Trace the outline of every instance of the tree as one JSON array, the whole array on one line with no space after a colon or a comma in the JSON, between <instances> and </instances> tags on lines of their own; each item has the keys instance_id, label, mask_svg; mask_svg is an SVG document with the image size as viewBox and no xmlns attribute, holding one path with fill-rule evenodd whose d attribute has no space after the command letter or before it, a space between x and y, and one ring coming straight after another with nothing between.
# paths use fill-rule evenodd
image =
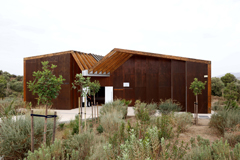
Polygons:
<instances>
[{"instance_id":1,"label":"tree","mask_svg":"<svg viewBox=\"0 0 240 160\"><path fill-rule=\"evenodd\" d=\"M205 86L207 82L205 81L204 83L200 81L199 82L197 78L194 78L194 81L191 83L190 88L192 91L193 89L193 92L196 97L196 109L195 113L196 123L197 126L198 122L198 95L201 94L202 94L202 90L206 89L205 88Z\"/></svg>"},{"instance_id":2,"label":"tree","mask_svg":"<svg viewBox=\"0 0 240 160\"><path fill-rule=\"evenodd\" d=\"M41 71L33 72L33 77L35 77L33 81L31 81L27 82L27 86L34 96L36 93L38 97L37 100L38 100L38 104L42 104L45 105L46 109L46 111L45 115L46 117L47 115L47 110L48 106L52 105L52 100L57 98L57 97L59 94L61 87L62 84L65 79L63 79L62 75L59 75L58 79L53 73L54 68L58 67L57 66L52 64L51 67L48 65L50 63L47 61L43 61L42 63L41 61L43 68L42 66L43 71ZM44 132L45 133L46 133L47 129L47 118L45 117L45 121ZM44 135L44 143L46 143L46 134L45 134ZM51 68L50 70L49 67Z\"/></svg>"},{"instance_id":3,"label":"tree","mask_svg":"<svg viewBox=\"0 0 240 160\"><path fill-rule=\"evenodd\" d=\"M95 95L98 91L99 92L101 86L99 82L99 81L94 80L96 81L92 82L91 82L89 86L90 90L90 94L94 96L94 105L95 103Z\"/></svg>"},{"instance_id":4,"label":"tree","mask_svg":"<svg viewBox=\"0 0 240 160\"><path fill-rule=\"evenodd\" d=\"M211 94L215 96L222 96L222 92L224 88L224 84L221 80L220 78L214 77L211 79L211 85L212 91L211 89Z\"/></svg>"},{"instance_id":5,"label":"tree","mask_svg":"<svg viewBox=\"0 0 240 160\"><path fill-rule=\"evenodd\" d=\"M228 83L235 82L237 81L236 77L232 74L231 73L227 73L227 74L224 75L226 76L221 77L222 82L225 84L226 87Z\"/></svg>"},{"instance_id":6,"label":"tree","mask_svg":"<svg viewBox=\"0 0 240 160\"><path fill-rule=\"evenodd\" d=\"M236 101L238 97L239 93L237 91L237 87L234 82L230 82L232 83L228 83L226 88L224 90L224 98L226 99L225 104L226 104L225 108L227 109L231 109L239 107L238 106Z\"/></svg>"},{"instance_id":7,"label":"tree","mask_svg":"<svg viewBox=\"0 0 240 160\"><path fill-rule=\"evenodd\" d=\"M83 97L85 96L85 98L88 91L87 88L89 86L90 82L90 77L84 78L86 77L82 77L84 76L80 73L81 74L76 74L74 82L72 83L72 87L73 89L77 89L78 93L79 91L82 98ZM81 101L81 97L80 99L79 112L79 135L81 131L80 129L81 127L82 111L82 106L81 108L81 112L80 109L80 105L82 105ZM86 97L85 99L85 131L86 129Z\"/></svg>"},{"instance_id":8,"label":"tree","mask_svg":"<svg viewBox=\"0 0 240 160\"><path fill-rule=\"evenodd\" d=\"M23 82L21 81L18 81L10 83L10 89L11 89L17 92L23 92Z\"/></svg>"}]
</instances>

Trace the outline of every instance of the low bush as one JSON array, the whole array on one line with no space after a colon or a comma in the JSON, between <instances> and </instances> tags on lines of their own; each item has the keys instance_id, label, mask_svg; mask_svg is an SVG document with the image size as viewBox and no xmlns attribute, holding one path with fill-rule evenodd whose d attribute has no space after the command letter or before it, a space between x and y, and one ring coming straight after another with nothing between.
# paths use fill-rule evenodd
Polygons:
<instances>
[{"instance_id":1,"label":"low bush","mask_svg":"<svg viewBox=\"0 0 240 160\"><path fill-rule=\"evenodd\" d=\"M214 102L212 108L213 111L220 111L224 109L224 107L220 101L216 101L218 102Z\"/></svg>"},{"instance_id":2,"label":"low bush","mask_svg":"<svg viewBox=\"0 0 240 160\"><path fill-rule=\"evenodd\" d=\"M23 92L23 82L21 81L15 81L17 82L10 83L10 89L11 89L17 92Z\"/></svg>"},{"instance_id":3,"label":"low bush","mask_svg":"<svg viewBox=\"0 0 240 160\"><path fill-rule=\"evenodd\" d=\"M126 118L128 110L128 108L123 101L119 100L114 100L116 101L105 103L107 104L102 105L102 107L100 111L100 114L101 116L107 114L107 113L111 113L115 111L120 112L121 112L123 117L121 118Z\"/></svg>"},{"instance_id":4,"label":"low bush","mask_svg":"<svg viewBox=\"0 0 240 160\"><path fill-rule=\"evenodd\" d=\"M116 110L111 113L107 112L106 114L100 116L100 124L102 127L104 131L104 133L106 133L110 135L115 132L118 131L118 130L122 123L126 123L125 122L122 118L123 116L121 111L116 111Z\"/></svg>"},{"instance_id":5,"label":"low bush","mask_svg":"<svg viewBox=\"0 0 240 160\"><path fill-rule=\"evenodd\" d=\"M30 149L31 147L31 119L30 114L26 114L25 116L17 116L16 119L10 118L3 118L1 123L0 124L0 156L4 156L5 158L14 159L20 159L24 158ZM39 117L35 117L34 120L34 148L38 148L42 142L43 140L44 119ZM51 144L50 143L52 136L53 126L53 122L52 120L48 120L47 127L47 144Z\"/></svg>"},{"instance_id":6,"label":"low bush","mask_svg":"<svg viewBox=\"0 0 240 160\"><path fill-rule=\"evenodd\" d=\"M102 133L103 132L103 128L102 125L99 125L97 128L98 133Z\"/></svg>"},{"instance_id":7,"label":"low bush","mask_svg":"<svg viewBox=\"0 0 240 160\"><path fill-rule=\"evenodd\" d=\"M209 125L210 127L215 128L222 134L224 135L225 131L233 128L240 124L240 111L239 109L231 110L225 110L225 109L223 110L213 114L211 117L211 119Z\"/></svg>"},{"instance_id":8,"label":"low bush","mask_svg":"<svg viewBox=\"0 0 240 160\"><path fill-rule=\"evenodd\" d=\"M159 113L166 114L168 114L172 112L176 112L181 111L181 108L179 103L175 103L172 99L169 99L165 101L160 100L160 103L158 107Z\"/></svg>"},{"instance_id":9,"label":"low bush","mask_svg":"<svg viewBox=\"0 0 240 160\"><path fill-rule=\"evenodd\" d=\"M198 159L206 160L210 160L217 159L222 160L229 159L236 160L240 159L240 143L238 143L232 150L231 147L230 148L229 143L226 141L224 142L221 138L221 140L213 142L212 145L208 144L204 144L196 145L184 158L184 159L195 160L200 160Z\"/></svg>"},{"instance_id":10,"label":"low bush","mask_svg":"<svg viewBox=\"0 0 240 160\"><path fill-rule=\"evenodd\" d=\"M182 113L179 113L175 115L175 125L179 128L177 129L181 132L185 132L188 128L189 127L192 125L193 117L191 113L187 113L186 112Z\"/></svg>"},{"instance_id":11,"label":"low bush","mask_svg":"<svg viewBox=\"0 0 240 160\"><path fill-rule=\"evenodd\" d=\"M84 132L80 134L77 134L72 136L68 139L63 142L67 155L68 153L71 158L73 155L73 150L77 151L77 155L78 159L85 159L89 157L91 153L96 151L96 145L99 144L100 144L106 140L101 136L98 136L96 135L92 132L88 130L89 131ZM74 155L76 153L75 151Z\"/></svg>"}]
</instances>

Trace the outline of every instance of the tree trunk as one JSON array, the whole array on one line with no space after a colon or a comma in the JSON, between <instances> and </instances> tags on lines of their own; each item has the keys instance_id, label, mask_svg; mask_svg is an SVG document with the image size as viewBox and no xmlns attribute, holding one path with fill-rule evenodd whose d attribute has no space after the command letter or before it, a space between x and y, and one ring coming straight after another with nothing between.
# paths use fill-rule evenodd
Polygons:
<instances>
[{"instance_id":1,"label":"tree trunk","mask_svg":"<svg viewBox=\"0 0 240 160\"><path fill-rule=\"evenodd\" d=\"M85 106L85 133L86 131L86 106L87 108L86 103L86 95L85 97L85 104L84 102Z\"/></svg>"},{"instance_id":2,"label":"tree trunk","mask_svg":"<svg viewBox=\"0 0 240 160\"><path fill-rule=\"evenodd\" d=\"M95 100L95 92L94 95L94 105L96 105Z\"/></svg>"},{"instance_id":3,"label":"tree trunk","mask_svg":"<svg viewBox=\"0 0 240 160\"><path fill-rule=\"evenodd\" d=\"M45 119L44 130L44 135L43 142L45 146L46 144L46 136L47 132L46 134L47 130L47 105L45 105L46 110L45 111L45 117L46 115Z\"/></svg>"},{"instance_id":4,"label":"tree trunk","mask_svg":"<svg viewBox=\"0 0 240 160\"><path fill-rule=\"evenodd\" d=\"M79 135L81 132L81 97L78 98L79 102L78 100L79 104Z\"/></svg>"},{"instance_id":5,"label":"tree trunk","mask_svg":"<svg viewBox=\"0 0 240 160\"><path fill-rule=\"evenodd\" d=\"M198 125L198 95L196 95L196 125Z\"/></svg>"}]
</instances>

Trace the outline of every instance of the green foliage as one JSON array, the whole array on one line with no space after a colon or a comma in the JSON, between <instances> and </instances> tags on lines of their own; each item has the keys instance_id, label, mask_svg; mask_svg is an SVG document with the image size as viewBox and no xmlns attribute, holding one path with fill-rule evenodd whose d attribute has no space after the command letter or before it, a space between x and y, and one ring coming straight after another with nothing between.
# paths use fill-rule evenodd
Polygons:
<instances>
[{"instance_id":1,"label":"green foliage","mask_svg":"<svg viewBox=\"0 0 240 160\"><path fill-rule=\"evenodd\" d=\"M82 77L84 76L80 73L81 74L76 74L74 82L72 83L72 87L73 89L77 89L78 92L80 92L82 97L86 95L88 91L86 88L85 90L82 88L85 88L89 86L91 82L90 81L90 77L84 78L86 77Z\"/></svg>"},{"instance_id":2,"label":"green foliage","mask_svg":"<svg viewBox=\"0 0 240 160\"><path fill-rule=\"evenodd\" d=\"M211 94L215 96L222 96L222 92L224 88L225 87L223 82L222 82L220 78L214 77L211 79Z\"/></svg>"},{"instance_id":3,"label":"green foliage","mask_svg":"<svg viewBox=\"0 0 240 160\"><path fill-rule=\"evenodd\" d=\"M96 81L96 79L94 82L90 82L89 84L90 92L91 95L95 96L96 93L99 92L101 86L99 82L100 81Z\"/></svg>"},{"instance_id":4,"label":"green foliage","mask_svg":"<svg viewBox=\"0 0 240 160\"><path fill-rule=\"evenodd\" d=\"M224 135L225 131L229 129L231 129L235 127L240 124L240 111L239 109L235 110L224 110L226 109L219 111L218 112L213 114L211 117L209 125L210 127L215 128L222 134Z\"/></svg>"},{"instance_id":5,"label":"green foliage","mask_svg":"<svg viewBox=\"0 0 240 160\"><path fill-rule=\"evenodd\" d=\"M240 157L240 143L236 145L235 146L233 150L231 148L229 145L230 144L226 141L224 142L221 138L221 140L214 142L213 142L211 146L209 143L205 144L199 144L195 146L194 147L184 158L187 160L212 160L216 159L223 160L227 159L238 160Z\"/></svg>"},{"instance_id":6,"label":"green foliage","mask_svg":"<svg viewBox=\"0 0 240 160\"><path fill-rule=\"evenodd\" d=\"M2 98L6 97L5 88L5 84L4 83L0 83L0 98L4 99Z\"/></svg>"},{"instance_id":7,"label":"green foliage","mask_svg":"<svg viewBox=\"0 0 240 160\"><path fill-rule=\"evenodd\" d=\"M15 81L17 82L10 83L10 89L11 89L17 92L23 92L23 82L22 81L18 82L20 81Z\"/></svg>"},{"instance_id":8,"label":"green foliage","mask_svg":"<svg viewBox=\"0 0 240 160\"><path fill-rule=\"evenodd\" d=\"M223 110L224 107L222 106L220 101L216 101L218 102L214 102L212 108L213 111L218 111Z\"/></svg>"},{"instance_id":9,"label":"green foliage","mask_svg":"<svg viewBox=\"0 0 240 160\"><path fill-rule=\"evenodd\" d=\"M175 115L175 122L177 123L175 123L178 128L179 131L181 132L185 132L188 128L189 127L192 125L193 117L191 113L189 113L183 112L185 113L180 113Z\"/></svg>"},{"instance_id":10,"label":"green foliage","mask_svg":"<svg viewBox=\"0 0 240 160\"><path fill-rule=\"evenodd\" d=\"M98 133L103 133L104 130L103 129L102 125L99 125L97 128Z\"/></svg>"},{"instance_id":11,"label":"green foliage","mask_svg":"<svg viewBox=\"0 0 240 160\"><path fill-rule=\"evenodd\" d=\"M194 78L194 80L191 84L190 87L191 91L192 89L195 96L198 95L202 93L203 92L201 91L205 89L205 86L207 82L205 81L204 83L200 81L199 82L197 78Z\"/></svg>"},{"instance_id":12,"label":"green foliage","mask_svg":"<svg viewBox=\"0 0 240 160\"><path fill-rule=\"evenodd\" d=\"M1 107L0 112L0 117L5 117L6 118L11 117L11 116L16 114L16 109L14 105L12 104L14 104L14 100L12 100L12 101L9 105L8 103L6 104L0 104L0 109Z\"/></svg>"},{"instance_id":13,"label":"green foliage","mask_svg":"<svg viewBox=\"0 0 240 160\"><path fill-rule=\"evenodd\" d=\"M100 124L103 128L105 133L108 133L110 135L117 131L118 131L118 130L121 125L121 124L125 122L122 118L123 116L121 111L114 110L113 112L108 112L103 115L100 116Z\"/></svg>"},{"instance_id":14,"label":"green foliage","mask_svg":"<svg viewBox=\"0 0 240 160\"><path fill-rule=\"evenodd\" d=\"M4 118L0 124L0 156L4 156L5 158L18 159L23 159L26 154L31 147L31 121L30 114L26 114L23 118L23 116L17 116L16 119L10 118ZM44 121L41 118L35 117L34 120L34 145L37 149L42 142L43 138ZM53 123L54 122L49 120L47 124L47 144L49 144L52 137Z\"/></svg>"},{"instance_id":15,"label":"green foliage","mask_svg":"<svg viewBox=\"0 0 240 160\"><path fill-rule=\"evenodd\" d=\"M60 130L63 130L65 123L60 123L59 126Z\"/></svg>"},{"instance_id":16,"label":"green foliage","mask_svg":"<svg viewBox=\"0 0 240 160\"><path fill-rule=\"evenodd\" d=\"M160 103L158 107L159 113L166 114L168 114L172 112L177 112L181 110L180 104L178 103L173 103L175 102L171 99L169 99L165 101L160 100Z\"/></svg>"},{"instance_id":17,"label":"green foliage","mask_svg":"<svg viewBox=\"0 0 240 160\"><path fill-rule=\"evenodd\" d=\"M226 87L228 83L236 82L237 81L236 77L232 74L231 73L227 73L227 74L224 75L226 76L221 77L222 82L225 84Z\"/></svg>"},{"instance_id":18,"label":"green foliage","mask_svg":"<svg viewBox=\"0 0 240 160\"><path fill-rule=\"evenodd\" d=\"M70 121L70 124L72 128L72 135L77 134L75 133L79 133L79 115L76 115L74 120ZM81 125L82 123L81 127L84 128L85 125L84 125L82 121Z\"/></svg>"},{"instance_id":19,"label":"green foliage","mask_svg":"<svg viewBox=\"0 0 240 160\"><path fill-rule=\"evenodd\" d=\"M78 152L77 155L78 159L87 159L90 155L90 153L95 151L95 144L97 144L103 142L105 139L103 137L95 135L93 132L88 131L83 133L74 135L68 139L64 141L64 146L66 150L66 153L70 155L71 158L73 155L73 150L77 151Z\"/></svg>"},{"instance_id":20,"label":"green foliage","mask_svg":"<svg viewBox=\"0 0 240 160\"><path fill-rule=\"evenodd\" d=\"M121 99L121 101L126 105L124 106L129 106L127 105L131 104L132 101L130 100Z\"/></svg>"},{"instance_id":21,"label":"green foliage","mask_svg":"<svg viewBox=\"0 0 240 160\"><path fill-rule=\"evenodd\" d=\"M53 144L49 146L44 145L42 144L40 148L38 150L34 150L34 152L28 151L28 156L24 159L27 160L45 160L60 159L58 160L62 159L63 160L65 158L64 153L63 147L60 140L55 140L54 144ZM69 156L68 157L69 159Z\"/></svg>"},{"instance_id":22,"label":"green foliage","mask_svg":"<svg viewBox=\"0 0 240 160\"><path fill-rule=\"evenodd\" d=\"M156 125L158 129L159 129L158 134L159 139L163 138L162 137L166 139L169 139L173 137L174 135L173 131L173 127L171 123L172 117L171 115L162 115L162 116L157 118L157 123Z\"/></svg>"},{"instance_id":23,"label":"green foliage","mask_svg":"<svg viewBox=\"0 0 240 160\"><path fill-rule=\"evenodd\" d=\"M238 106L236 101L239 94L237 91L237 88L234 82L230 82L232 83L228 83L226 88L224 90L224 98L226 99L225 103L226 105L226 109L234 109L238 107Z\"/></svg>"},{"instance_id":24,"label":"green foliage","mask_svg":"<svg viewBox=\"0 0 240 160\"><path fill-rule=\"evenodd\" d=\"M37 94L38 98L38 104L40 103L50 105L52 104L52 99L56 99L59 94L61 87L62 84L65 79L62 78L62 75L59 75L58 79L54 74L53 76L53 69L57 67L57 66L52 64L51 67L51 69L49 69L49 62L47 61L43 61L45 62L41 62L43 66L42 69L44 70L42 71L33 72L33 77L35 77L36 78L32 81L27 82L29 90L32 91L33 95Z\"/></svg>"},{"instance_id":25,"label":"green foliage","mask_svg":"<svg viewBox=\"0 0 240 160\"><path fill-rule=\"evenodd\" d=\"M23 80L23 76L17 76L16 79L18 81L22 81Z\"/></svg>"},{"instance_id":26,"label":"green foliage","mask_svg":"<svg viewBox=\"0 0 240 160\"><path fill-rule=\"evenodd\" d=\"M128 107L126 106L125 105L122 101L118 99L119 100L116 100L112 102L105 103L100 110L100 114L101 116L107 114L107 113L111 113L115 111L122 113L121 115L124 116L121 118L126 118L128 110Z\"/></svg>"}]
</instances>

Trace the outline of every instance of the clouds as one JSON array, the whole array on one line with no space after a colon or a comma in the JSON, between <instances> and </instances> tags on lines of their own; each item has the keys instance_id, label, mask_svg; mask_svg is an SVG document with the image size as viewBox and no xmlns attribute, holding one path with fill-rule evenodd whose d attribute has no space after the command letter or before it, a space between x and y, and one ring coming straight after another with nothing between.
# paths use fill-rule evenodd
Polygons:
<instances>
[{"instance_id":1,"label":"clouds","mask_svg":"<svg viewBox=\"0 0 240 160\"><path fill-rule=\"evenodd\" d=\"M240 43L240 20L238 15L240 15L240 1L234 1L209 0L197 1L188 0L162 1L124 1L72 1L53 0L49 1L43 0L38 2L29 0L22 1L6 1L0 2L0 54L4 56L4 60L0 58L0 69L5 70L17 74L22 74L22 58L35 55L51 53L68 50L75 50L105 55L114 48L122 48L146 51L185 57L196 58L210 60L213 62L212 71L213 75L223 74L220 65L214 61L219 61L228 55L240 52L239 41ZM8 64L12 61L14 61L18 69L12 69ZM228 71L233 73L234 68L239 67L238 65L234 66L229 65ZM238 54L234 57L240 58Z\"/></svg>"}]
</instances>

